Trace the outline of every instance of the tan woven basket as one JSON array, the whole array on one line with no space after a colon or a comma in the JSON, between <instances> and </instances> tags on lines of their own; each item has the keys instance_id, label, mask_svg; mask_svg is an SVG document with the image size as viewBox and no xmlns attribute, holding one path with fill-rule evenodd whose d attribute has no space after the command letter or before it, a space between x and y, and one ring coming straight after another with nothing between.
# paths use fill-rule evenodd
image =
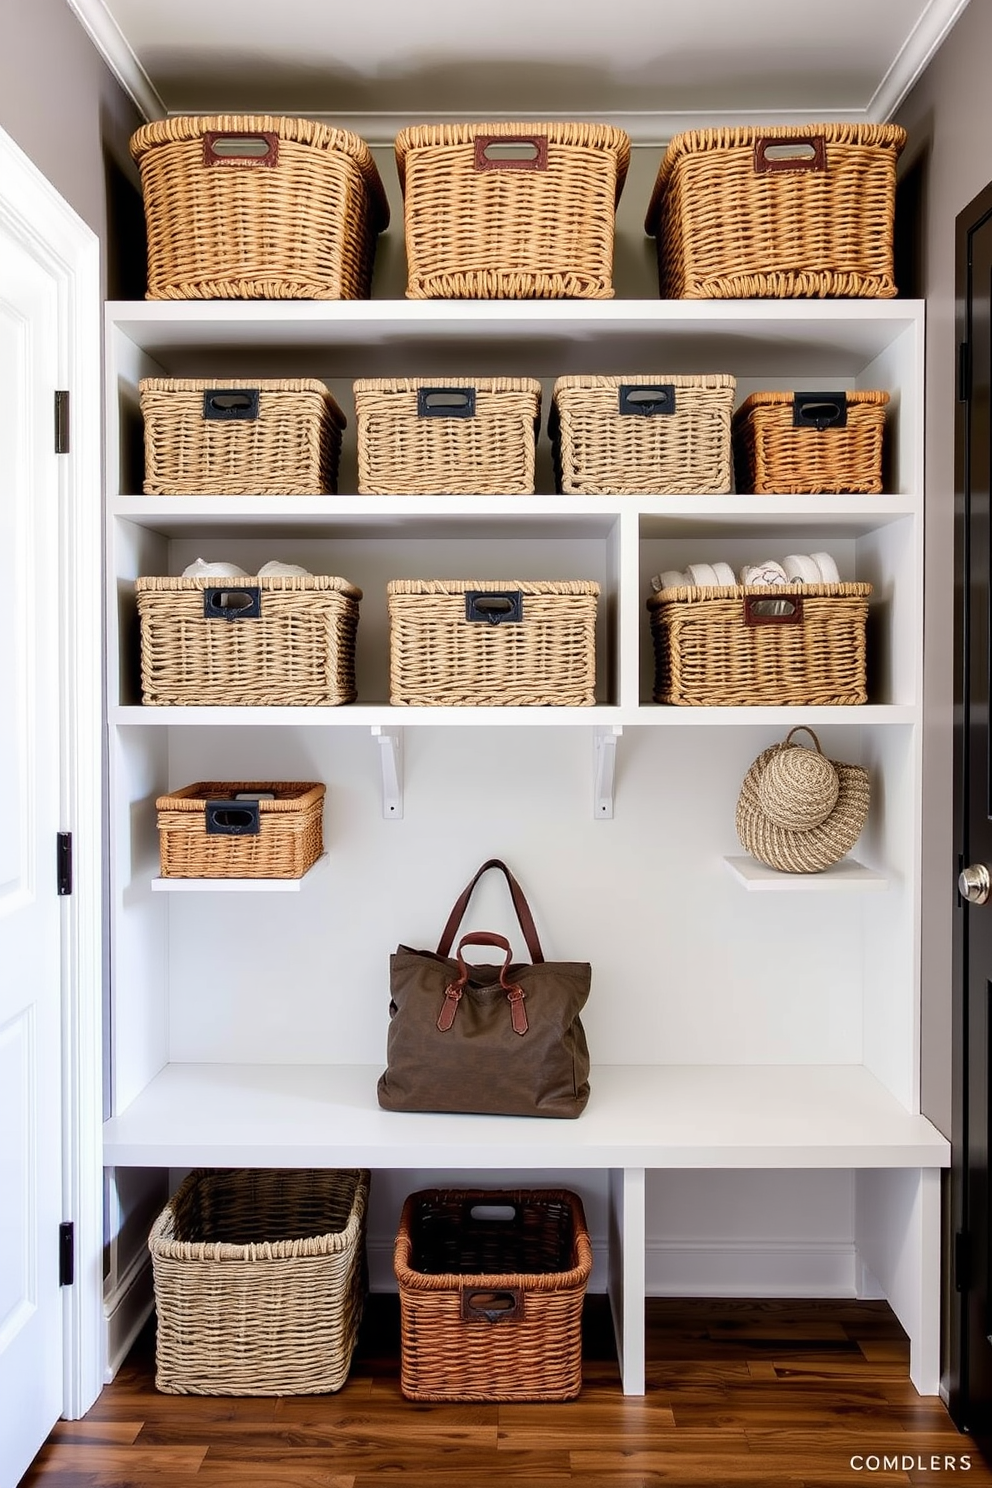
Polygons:
<instances>
[{"instance_id":1,"label":"tan woven basket","mask_svg":"<svg viewBox=\"0 0 992 1488\"><path fill-rule=\"evenodd\" d=\"M144 420L145 475L143 489L146 494L269 494L302 495L336 493L344 415L323 383L308 378L264 381L148 378L139 381L140 404Z\"/></svg>"},{"instance_id":2,"label":"tan woven basket","mask_svg":"<svg viewBox=\"0 0 992 1488\"><path fill-rule=\"evenodd\" d=\"M557 490L569 494L723 494L731 490L731 418L736 381L729 375L686 376L637 374L621 376L568 376L555 381L549 429L553 445Z\"/></svg>"},{"instance_id":3,"label":"tan woven basket","mask_svg":"<svg viewBox=\"0 0 992 1488\"><path fill-rule=\"evenodd\" d=\"M660 167L644 226L657 240L661 296L674 298L821 297L893 297L897 292L893 274L893 238L896 162L907 136L899 126L876 124L813 124L800 126L706 129L679 134L671 140Z\"/></svg>"},{"instance_id":4,"label":"tan woven basket","mask_svg":"<svg viewBox=\"0 0 992 1488\"><path fill-rule=\"evenodd\" d=\"M758 494L880 493L883 488L883 442L888 392L880 391L797 393L768 391L749 395L733 417L733 438L737 491Z\"/></svg>"},{"instance_id":5,"label":"tan woven basket","mask_svg":"<svg viewBox=\"0 0 992 1488\"><path fill-rule=\"evenodd\" d=\"M823 705L866 703L866 626L870 583L841 583L786 586L725 586L672 588L648 599L656 666L654 700L659 703L692 706Z\"/></svg>"},{"instance_id":6,"label":"tan woven basket","mask_svg":"<svg viewBox=\"0 0 992 1488\"><path fill-rule=\"evenodd\" d=\"M311 120L268 115L179 116L146 124L131 138L131 152L140 168L148 241L148 299L260 298L357 299L369 296L377 235L388 225L389 211L381 180L368 146L358 136Z\"/></svg>"},{"instance_id":7,"label":"tan woven basket","mask_svg":"<svg viewBox=\"0 0 992 1488\"><path fill-rule=\"evenodd\" d=\"M323 853L323 814L325 785L312 782L228 782L200 781L156 799L162 878L296 879L301 878ZM259 795L272 795L274 799L250 799Z\"/></svg>"},{"instance_id":8,"label":"tan woven basket","mask_svg":"<svg viewBox=\"0 0 992 1488\"><path fill-rule=\"evenodd\" d=\"M442 379L438 378L361 379L354 383L358 441L358 489L360 494L529 494L535 490L535 442L541 402L541 383L525 378Z\"/></svg>"},{"instance_id":9,"label":"tan woven basket","mask_svg":"<svg viewBox=\"0 0 992 1488\"><path fill-rule=\"evenodd\" d=\"M393 1256L401 1306L401 1389L406 1398L439 1401L564 1401L579 1395L582 1384L581 1322L584 1298L592 1263L592 1250L580 1199L568 1191L434 1190L411 1194L404 1203Z\"/></svg>"},{"instance_id":10,"label":"tan woven basket","mask_svg":"<svg viewBox=\"0 0 992 1488\"><path fill-rule=\"evenodd\" d=\"M861 766L830 760L823 755L815 732L801 725L790 732L783 742L763 751L751 765L742 784L736 810L736 826L741 845L757 860L783 873L820 873L840 860L852 849L866 824L871 794L868 772ZM795 733L810 733L815 749L792 744Z\"/></svg>"},{"instance_id":11,"label":"tan woven basket","mask_svg":"<svg viewBox=\"0 0 992 1488\"><path fill-rule=\"evenodd\" d=\"M356 1170L239 1170L196 1170L186 1178L153 1225L149 1238L157 1316L156 1385L163 1393L248 1396L312 1394L339 1390L348 1375L364 1301L364 1246L370 1174Z\"/></svg>"},{"instance_id":12,"label":"tan woven basket","mask_svg":"<svg viewBox=\"0 0 992 1488\"><path fill-rule=\"evenodd\" d=\"M595 701L595 624L599 585L591 581L393 580L386 585L390 630L390 703L409 706L592 706Z\"/></svg>"},{"instance_id":13,"label":"tan woven basket","mask_svg":"<svg viewBox=\"0 0 992 1488\"><path fill-rule=\"evenodd\" d=\"M499 122L417 126L400 131L395 141L397 169L403 191L409 298L608 298L613 296L612 280L616 207L629 164L630 137L612 126L568 122L546 123Z\"/></svg>"},{"instance_id":14,"label":"tan woven basket","mask_svg":"<svg viewBox=\"0 0 992 1488\"><path fill-rule=\"evenodd\" d=\"M146 577L135 580L141 639L142 702L153 706L334 706L355 699L354 654L361 590L340 578L328 576L287 576L238 579Z\"/></svg>"}]
</instances>

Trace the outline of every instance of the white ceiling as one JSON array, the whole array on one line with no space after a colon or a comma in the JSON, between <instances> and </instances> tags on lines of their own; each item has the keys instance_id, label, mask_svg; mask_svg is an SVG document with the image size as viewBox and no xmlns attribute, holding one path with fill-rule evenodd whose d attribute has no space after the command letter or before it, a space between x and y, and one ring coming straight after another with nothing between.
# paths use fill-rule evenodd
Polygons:
<instances>
[{"instance_id":1,"label":"white ceiling","mask_svg":"<svg viewBox=\"0 0 992 1488\"><path fill-rule=\"evenodd\" d=\"M968 0L761 0L449 0L377 0L376 4L321 0L67 0L146 115L182 112L245 111L331 116L375 140L391 140L400 123L449 117L613 118L645 142L666 138L676 129L709 123L844 118L881 120L891 115Z\"/></svg>"}]
</instances>

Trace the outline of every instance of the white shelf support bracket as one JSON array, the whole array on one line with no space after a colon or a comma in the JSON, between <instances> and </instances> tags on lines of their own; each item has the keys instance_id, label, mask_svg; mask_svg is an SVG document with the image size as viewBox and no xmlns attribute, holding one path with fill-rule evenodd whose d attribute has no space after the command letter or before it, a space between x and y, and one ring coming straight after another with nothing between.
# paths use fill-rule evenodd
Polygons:
<instances>
[{"instance_id":1,"label":"white shelf support bracket","mask_svg":"<svg viewBox=\"0 0 992 1488\"><path fill-rule=\"evenodd\" d=\"M617 739L622 735L622 726L618 724L604 727L598 727L594 729L595 769L594 796L594 818L599 819L612 819L614 815L614 787Z\"/></svg>"},{"instance_id":2,"label":"white shelf support bracket","mask_svg":"<svg viewBox=\"0 0 992 1488\"><path fill-rule=\"evenodd\" d=\"M385 819L397 820L403 817L402 761L402 732L377 725L371 725L371 733L378 740L382 781L382 814Z\"/></svg>"}]
</instances>

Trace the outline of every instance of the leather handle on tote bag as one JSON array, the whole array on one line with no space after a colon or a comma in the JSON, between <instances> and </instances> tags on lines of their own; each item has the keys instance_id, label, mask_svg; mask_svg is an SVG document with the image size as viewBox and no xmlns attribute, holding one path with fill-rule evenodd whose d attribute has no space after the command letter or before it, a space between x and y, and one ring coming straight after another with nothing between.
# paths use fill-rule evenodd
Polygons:
<instances>
[{"instance_id":1,"label":"leather handle on tote bag","mask_svg":"<svg viewBox=\"0 0 992 1488\"><path fill-rule=\"evenodd\" d=\"M512 959L512 951L508 940L503 936L489 932L470 932L460 938L456 953L459 970L459 979L445 988L445 999L438 1016L436 1024L439 1031L446 1032L452 1027L464 989L469 979L469 970L462 955L463 948L468 944L495 946L505 951L504 963L500 970L499 981L510 1004L511 1026L518 1035L527 1034L529 1026L524 1005L525 994L520 986L506 980L506 973Z\"/></svg>"},{"instance_id":2,"label":"leather handle on tote bag","mask_svg":"<svg viewBox=\"0 0 992 1488\"><path fill-rule=\"evenodd\" d=\"M544 958L531 911L521 888L502 860L492 859L485 861L457 900L446 923L437 947L437 955L448 957L456 933L467 908L472 893L477 883L484 873L493 868L499 869L505 876L513 904L531 962L542 963Z\"/></svg>"}]
</instances>

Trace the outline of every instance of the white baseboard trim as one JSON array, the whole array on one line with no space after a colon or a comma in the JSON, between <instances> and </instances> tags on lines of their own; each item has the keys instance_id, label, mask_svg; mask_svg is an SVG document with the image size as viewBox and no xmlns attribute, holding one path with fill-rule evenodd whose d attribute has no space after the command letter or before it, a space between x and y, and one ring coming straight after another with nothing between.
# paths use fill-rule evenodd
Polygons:
<instances>
[{"instance_id":1,"label":"white baseboard trim","mask_svg":"<svg viewBox=\"0 0 992 1488\"><path fill-rule=\"evenodd\" d=\"M106 1384L112 1381L154 1308L154 1298L152 1272L150 1257L138 1255L122 1277L105 1292L104 1305L107 1322Z\"/></svg>"}]
</instances>

